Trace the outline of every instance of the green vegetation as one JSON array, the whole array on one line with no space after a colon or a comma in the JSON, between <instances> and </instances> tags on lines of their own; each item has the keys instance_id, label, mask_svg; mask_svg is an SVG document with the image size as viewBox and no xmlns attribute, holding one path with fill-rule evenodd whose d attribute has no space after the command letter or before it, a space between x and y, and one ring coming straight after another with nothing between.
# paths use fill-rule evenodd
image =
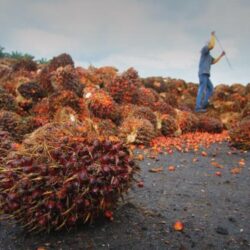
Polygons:
<instances>
[{"instance_id":1,"label":"green vegetation","mask_svg":"<svg viewBox=\"0 0 250 250\"><path fill-rule=\"evenodd\" d=\"M0 46L0 58L9 58L19 60L34 60L34 56L31 55L27 53L18 52L18 51L7 52L3 51L5 50L4 47ZM35 61L40 64L45 64L49 62L50 61L45 58L42 58Z\"/></svg>"}]
</instances>

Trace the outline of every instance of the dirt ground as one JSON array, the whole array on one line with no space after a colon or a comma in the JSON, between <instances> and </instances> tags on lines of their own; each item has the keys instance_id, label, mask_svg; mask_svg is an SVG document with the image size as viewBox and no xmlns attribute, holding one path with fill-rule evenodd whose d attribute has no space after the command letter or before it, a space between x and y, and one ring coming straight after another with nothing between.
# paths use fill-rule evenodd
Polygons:
<instances>
[{"instance_id":1,"label":"dirt ground","mask_svg":"<svg viewBox=\"0 0 250 250\"><path fill-rule=\"evenodd\" d=\"M208 156L202 156L201 151L185 153L175 152L171 155L161 154L155 159L145 157L145 160L139 162L141 169L141 178L144 182L144 188L134 187L116 209L113 223L105 219L98 220L95 224L80 226L71 230L48 234L29 235L24 232L19 225L9 222L0 223L0 250L24 250L41 248L46 250L55 249L71 250L84 249L161 249L175 249L179 250L192 249L204 250L211 249L250 249L250 152L232 151L226 143L212 145L207 151ZM184 230L180 232L174 231L172 225L177 220L181 220L184 224ZM229 170L238 166L241 159L245 159L245 166L241 165L240 174L232 174ZM163 171L159 173L151 173L149 169L163 166ZM223 166L221 169L211 165L211 161L215 161ZM168 169L168 165L173 165L177 168L172 173ZM221 171L221 176L215 175L216 171Z\"/></svg>"}]
</instances>

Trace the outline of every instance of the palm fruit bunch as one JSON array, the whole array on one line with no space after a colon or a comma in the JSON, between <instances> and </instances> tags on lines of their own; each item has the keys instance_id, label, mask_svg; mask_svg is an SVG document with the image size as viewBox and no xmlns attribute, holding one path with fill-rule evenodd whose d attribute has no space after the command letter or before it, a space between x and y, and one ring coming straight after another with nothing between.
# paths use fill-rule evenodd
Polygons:
<instances>
[{"instance_id":1,"label":"palm fruit bunch","mask_svg":"<svg viewBox=\"0 0 250 250\"><path fill-rule=\"evenodd\" d=\"M97 86L104 87L111 81L113 81L117 74L117 69L113 67L102 67L98 68L91 66L87 68L89 69L85 69L78 67L76 68L76 72L80 80L80 82L86 86L96 85Z\"/></svg>"},{"instance_id":2,"label":"palm fruit bunch","mask_svg":"<svg viewBox=\"0 0 250 250\"><path fill-rule=\"evenodd\" d=\"M219 119L212 117L203 115L199 117L199 131L211 133L221 133L223 130L223 124Z\"/></svg>"},{"instance_id":3,"label":"palm fruit bunch","mask_svg":"<svg viewBox=\"0 0 250 250\"><path fill-rule=\"evenodd\" d=\"M177 110L177 122L179 126L180 130L181 128L182 133L193 132L197 130L198 130L199 126L199 120L196 115L190 112L183 111Z\"/></svg>"},{"instance_id":4,"label":"palm fruit bunch","mask_svg":"<svg viewBox=\"0 0 250 250\"><path fill-rule=\"evenodd\" d=\"M44 98L39 102L34 105L31 110L31 113L34 117L35 122L36 120L37 125L42 126L48 123L50 119L49 113L50 111L49 100L46 96L46 98Z\"/></svg>"},{"instance_id":5,"label":"palm fruit bunch","mask_svg":"<svg viewBox=\"0 0 250 250\"><path fill-rule=\"evenodd\" d=\"M160 101L155 102L153 105L152 109L155 111L157 111L163 114L168 114L174 116L176 116L176 111L173 107L162 100L158 100Z\"/></svg>"},{"instance_id":6,"label":"palm fruit bunch","mask_svg":"<svg viewBox=\"0 0 250 250\"><path fill-rule=\"evenodd\" d=\"M37 69L37 63L31 59L21 59L19 60L15 63L13 64L12 69L14 72L19 71L36 71Z\"/></svg>"},{"instance_id":7,"label":"palm fruit bunch","mask_svg":"<svg viewBox=\"0 0 250 250\"><path fill-rule=\"evenodd\" d=\"M77 123L79 121L77 113L70 107L65 106L67 107L62 107L58 109L54 115L53 121L60 123Z\"/></svg>"},{"instance_id":8,"label":"palm fruit bunch","mask_svg":"<svg viewBox=\"0 0 250 250\"><path fill-rule=\"evenodd\" d=\"M228 101L229 98L231 93L230 86L222 84L220 84L215 87L212 99L214 100L227 101Z\"/></svg>"},{"instance_id":9,"label":"palm fruit bunch","mask_svg":"<svg viewBox=\"0 0 250 250\"><path fill-rule=\"evenodd\" d=\"M155 135L155 131L154 127L151 123L151 122L145 119L141 119L132 117L129 117L123 121L119 129L119 137L126 143L149 145L151 140L153 139Z\"/></svg>"},{"instance_id":10,"label":"palm fruit bunch","mask_svg":"<svg viewBox=\"0 0 250 250\"><path fill-rule=\"evenodd\" d=\"M92 92L89 97L88 95L87 101L89 109L95 117L106 119L111 119L112 121L117 122L120 120L120 116L119 107L118 105L108 93L103 90L99 90Z\"/></svg>"},{"instance_id":11,"label":"palm fruit bunch","mask_svg":"<svg viewBox=\"0 0 250 250\"><path fill-rule=\"evenodd\" d=\"M10 94L2 88L0 86L0 110L3 109L9 111L17 111L18 109L18 105L16 101L14 96Z\"/></svg>"},{"instance_id":12,"label":"palm fruit bunch","mask_svg":"<svg viewBox=\"0 0 250 250\"><path fill-rule=\"evenodd\" d=\"M187 85L185 81L180 79L176 79L168 78L166 82L167 90L168 93L170 93L175 96L180 96L187 87Z\"/></svg>"},{"instance_id":13,"label":"palm fruit bunch","mask_svg":"<svg viewBox=\"0 0 250 250\"><path fill-rule=\"evenodd\" d=\"M75 93L80 97L82 96L83 92L83 87L84 87L80 82L78 77L72 65L66 65L68 66L56 68L58 69L57 70L53 72L53 76L51 78L52 85L54 89L54 90L58 91L67 90L73 91Z\"/></svg>"},{"instance_id":14,"label":"palm fruit bunch","mask_svg":"<svg viewBox=\"0 0 250 250\"><path fill-rule=\"evenodd\" d=\"M0 167L0 210L4 212L0 219L13 218L30 232L49 231L59 230L63 228L69 228L75 225L90 222L103 215L112 219L112 211L116 206L118 201L128 190L131 186L138 168L133 161L127 148L121 143L116 143L106 140L102 141L96 140L86 143L85 138L73 135L71 129L57 125L57 129L61 127L56 134L51 133L51 128L54 132L50 124L50 129L39 129L39 131L27 138L27 145L24 143L16 152L9 156L8 161L4 168Z\"/></svg>"},{"instance_id":15,"label":"palm fruit bunch","mask_svg":"<svg viewBox=\"0 0 250 250\"><path fill-rule=\"evenodd\" d=\"M155 105L153 104L159 100L159 94L157 92L150 88L140 87L137 91L136 99L135 103L138 105L142 106L151 107L151 108Z\"/></svg>"},{"instance_id":16,"label":"palm fruit bunch","mask_svg":"<svg viewBox=\"0 0 250 250\"><path fill-rule=\"evenodd\" d=\"M83 99L78 97L74 92L66 90L62 90L64 91L56 92L49 97L49 110L52 117L59 108L67 106L71 107L74 110L78 113L80 114L87 113L87 107Z\"/></svg>"},{"instance_id":17,"label":"palm fruit bunch","mask_svg":"<svg viewBox=\"0 0 250 250\"><path fill-rule=\"evenodd\" d=\"M13 139L7 131L0 130L0 163L1 165L4 161L4 159L8 154L11 149L12 149L12 145L14 141Z\"/></svg>"},{"instance_id":18,"label":"palm fruit bunch","mask_svg":"<svg viewBox=\"0 0 250 250\"><path fill-rule=\"evenodd\" d=\"M175 108L179 107L178 106L178 98L177 100L176 96L172 95L171 93L165 92L163 93L161 93L160 96L162 100L171 106Z\"/></svg>"},{"instance_id":19,"label":"palm fruit bunch","mask_svg":"<svg viewBox=\"0 0 250 250\"><path fill-rule=\"evenodd\" d=\"M163 114L165 115L161 115L161 127L160 125L162 135L167 136L177 136L181 134L181 131L176 120L171 115Z\"/></svg>"},{"instance_id":20,"label":"palm fruit bunch","mask_svg":"<svg viewBox=\"0 0 250 250\"><path fill-rule=\"evenodd\" d=\"M34 102L36 102L43 98L46 94L42 87L41 87L39 83L35 82L25 82L27 83L23 83L18 86L17 90L21 95L23 97L26 99L31 100Z\"/></svg>"},{"instance_id":21,"label":"palm fruit bunch","mask_svg":"<svg viewBox=\"0 0 250 250\"><path fill-rule=\"evenodd\" d=\"M154 115L154 113L149 107L137 106L139 107L135 107L132 111L130 115L136 118L143 119L145 119L151 122L151 123L154 127L155 129L157 126L157 117L155 113Z\"/></svg>"},{"instance_id":22,"label":"palm fruit bunch","mask_svg":"<svg viewBox=\"0 0 250 250\"><path fill-rule=\"evenodd\" d=\"M114 80L107 83L106 88L107 90L116 102L120 104L123 103L133 103L136 101L137 95L137 90L141 84L140 78L139 77L137 71L132 68L129 68L128 70L122 73L122 74L115 77Z\"/></svg>"},{"instance_id":23,"label":"palm fruit bunch","mask_svg":"<svg viewBox=\"0 0 250 250\"><path fill-rule=\"evenodd\" d=\"M196 98L198 90L198 86L199 88L198 84L192 83L188 83L187 86L187 91L191 96Z\"/></svg>"},{"instance_id":24,"label":"palm fruit bunch","mask_svg":"<svg viewBox=\"0 0 250 250\"><path fill-rule=\"evenodd\" d=\"M238 83L234 83L236 84L232 84L230 87L230 90L232 94L235 94L236 93L240 95L240 96L244 96L246 93L246 89L244 85Z\"/></svg>"},{"instance_id":25,"label":"palm fruit bunch","mask_svg":"<svg viewBox=\"0 0 250 250\"><path fill-rule=\"evenodd\" d=\"M49 72L55 71L57 68L62 67L69 65L72 65L70 66L74 67L74 63L71 56L68 54L64 53L62 54L61 54L55 57L53 57L49 63L48 68Z\"/></svg>"},{"instance_id":26,"label":"palm fruit bunch","mask_svg":"<svg viewBox=\"0 0 250 250\"><path fill-rule=\"evenodd\" d=\"M249 119L250 117L250 101L249 101L244 108L241 114L241 117L242 119L247 118Z\"/></svg>"},{"instance_id":27,"label":"palm fruit bunch","mask_svg":"<svg viewBox=\"0 0 250 250\"><path fill-rule=\"evenodd\" d=\"M232 145L237 148L246 150L250 150L250 119L244 119L238 123L237 126L236 126L229 131L229 135L231 140Z\"/></svg>"},{"instance_id":28,"label":"palm fruit bunch","mask_svg":"<svg viewBox=\"0 0 250 250\"><path fill-rule=\"evenodd\" d=\"M33 122L33 118L31 117L22 117L14 112L1 110L3 111L0 111L0 130L3 130L9 132L12 137L16 140L18 141L22 141L23 137L27 134L32 132L33 130L37 128L36 124Z\"/></svg>"},{"instance_id":29,"label":"palm fruit bunch","mask_svg":"<svg viewBox=\"0 0 250 250\"><path fill-rule=\"evenodd\" d=\"M120 106L121 120L124 121L127 117L131 116L131 115L139 106L132 104L123 104L121 105Z\"/></svg>"},{"instance_id":30,"label":"palm fruit bunch","mask_svg":"<svg viewBox=\"0 0 250 250\"><path fill-rule=\"evenodd\" d=\"M117 137L118 133L118 129L115 123L110 119L102 119L96 118L95 121L97 127L98 133L99 136L102 137L107 138L109 139L113 137Z\"/></svg>"},{"instance_id":31,"label":"palm fruit bunch","mask_svg":"<svg viewBox=\"0 0 250 250\"><path fill-rule=\"evenodd\" d=\"M236 126L236 125L241 118L240 113L236 112L227 112L220 114L219 118L220 119L223 125L226 129L231 129ZM213 117L218 119L217 117L211 116L209 117Z\"/></svg>"},{"instance_id":32,"label":"palm fruit bunch","mask_svg":"<svg viewBox=\"0 0 250 250\"><path fill-rule=\"evenodd\" d=\"M143 79L142 80L143 84L148 88L150 88L158 92L159 93L166 92L167 90L167 83L166 85L167 79L165 79L161 77L148 77Z\"/></svg>"}]
</instances>

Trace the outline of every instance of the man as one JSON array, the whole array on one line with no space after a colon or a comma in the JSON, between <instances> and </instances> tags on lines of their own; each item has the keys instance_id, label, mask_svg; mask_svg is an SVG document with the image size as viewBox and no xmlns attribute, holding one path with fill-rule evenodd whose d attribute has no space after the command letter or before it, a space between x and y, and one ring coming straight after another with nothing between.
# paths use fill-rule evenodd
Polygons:
<instances>
[{"instance_id":1,"label":"man","mask_svg":"<svg viewBox=\"0 0 250 250\"><path fill-rule=\"evenodd\" d=\"M213 32L212 31L210 40L207 45L204 46L201 51L201 55L199 65L199 87L197 96L196 101L196 106L195 111L198 112L206 112L206 107L207 109L209 99L211 96L213 92L213 85L209 78L210 76L210 70L211 64L214 64L218 62L225 54L224 50L219 57L215 59L210 55L210 50L214 49L215 41L215 32Z\"/></svg>"}]
</instances>

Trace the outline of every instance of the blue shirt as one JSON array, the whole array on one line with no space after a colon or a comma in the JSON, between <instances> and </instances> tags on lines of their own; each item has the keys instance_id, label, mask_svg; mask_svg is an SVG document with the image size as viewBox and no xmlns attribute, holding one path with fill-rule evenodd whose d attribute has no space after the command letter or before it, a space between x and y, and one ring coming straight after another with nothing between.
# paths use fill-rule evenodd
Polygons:
<instances>
[{"instance_id":1,"label":"blue shirt","mask_svg":"<svg viewBox=\"0 0 250 250\"><path fill-rule=\"evenodd\" d=\"M210 54L210 51L207 45L203 47L201 51L201 55L199 65L199 75L206 74L210 75L210 71L211 65L214 59Z\"/></svg>"}]
</instances>

